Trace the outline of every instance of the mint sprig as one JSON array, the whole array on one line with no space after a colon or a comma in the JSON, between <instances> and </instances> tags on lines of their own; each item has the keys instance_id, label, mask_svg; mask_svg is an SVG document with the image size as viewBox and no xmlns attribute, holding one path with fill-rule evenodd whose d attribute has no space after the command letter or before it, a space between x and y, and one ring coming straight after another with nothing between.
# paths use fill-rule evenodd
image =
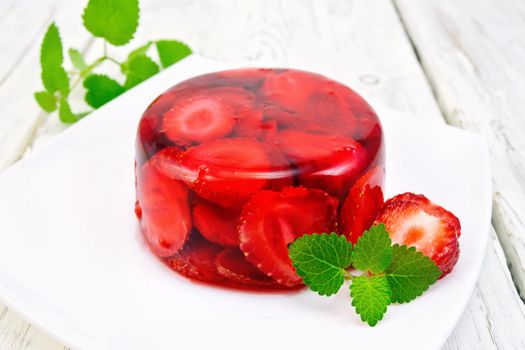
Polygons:
<instances>
[{"instance_id":1,"label":"mint sprig","mask_svg":"<svg viewBox=\"0 0 525 350\"><path fill-rule=\"evenodd\" d=\"M184 43L174 40L167 40L149 41L132 51L124 61L120 61L109 55L108 50L108 45L119 46L125 45L131 41L138 27L140 17L138 0L89 0L83 12L82 19L84 27L95 37L104 40L104 50L102 55L88 63L82 53L77 48L69 48L67 52L73 68L67 72L64 66L64 60L63 47L58 27L53 23L49 27L45 35L41 46L40 59L44 91L34 92L35 100L44 111L50 113L57 110L61 121L65 123L74 123L88 114L91 110L80 113L73 112L70 103L69 98L71 91L82 85L85 89L85 101L88 106L96 109L128 90L159 72L161 67L166 68L192 53L191 49ZM124 76L123 79L93 73L97 68L105 63L117 65ZM159 58L159 62L154 61L148 54L150 47L155 47Z\"/></svg>"},{"instance_id":2,"label":"mint sprig","mask_svg":"<svg viewBox=\"0 0 525 350\"><path fill-rule=\"evenodd\" d=\"M289 256L298 274L303 280L304 284L320 295L328 296L337 293L346 280L351 280L350 293L352 304L362 321L374 326L382 319L389 305L394 302L405 303L414 299L428 289L436 281L442 273L433 261L419 252L415 248L397 244L393 246L388 232L383 224L378 224L365 231L354 246L344 236L340 236L335 233L305 235L295 240L289 247ZM351 274L347 269L352 266L359 271L363 274Z\"/></svg>"},{"instance_id":3,"label":"mint sprig","mask_svg":"<svg viewBox=\"0 0 525 350\"><path fill-rule=\"evenodd\" d=\"M373 273L380 273L385 271L385 268L391 264L393 252L391 247L392 243L389 235L384 225L380 223L379 225L373 226L367 231L367 234L363 234L358 240L355 247L352 263L355 268L362 271L369 271Z\"/></svg>"},{"instance_id":4,"label":"mint sprig","mask_svg":"<svg viewBox=\"0 0 525 350\"><path fill-rule=\"evenodd\" d=\"M40 55L40 59L42 70L42 74L41 76L43 84L47 91L51 93L59 92L63 96L68 94L70 89L68 76L63 66L63 49L59 31L55 24L53 22L49 27L44 37L42 44Z\"/></svg>"},{"instance_id":5,"label":"mint sprig","mask_svg":"<svg viewBox=\"0 0 525 350\"><path fill-rule=\"evenodd\" d=\"M311 235L306 235L294 242L289 249L289 254L298 274L311 289L321 295L329 296L336 293L340 288L343 283L347 268L350 266L352 254L352 244L343 237L331 232L331 234Z\"/></svg>"},{"instance_id":6,"label":"mint sprig","mask_svg":"<svg viewBox=\"0 0 525 350\"><path fill-rule=\"evenodd\" d=\"M397 244L392 247L393 253L393 260L389 267L385 270L385 274L392 291L392 302L402 303L406 303L411 301L425 292L431 285L437 281L441 274L440 270L431 259L419 252L415 248Z\"/></svg>"},{"instance_id":7,"label":"mint sprig","mask_svg":"<svg viewBox=\"0 0 525 350\"><path fill-rule=\"evenodd\" d=\"M92 74L85 79L83 85L87 92L85 98L86 103L94 108L98 108L121 94L125 92L125 88L116 81L112 79L106 75L96 74Z\"/></svg>"},{"instance_id":8,"label":"mint sprig","mask_svg":"<svg viewBox=\"0 0 525 350\"><path fill-rule=\"evenodd\" d=\"M387 310L388 305L391 303L391 298L392 292L385 275L380 275L370 276L362 275L354 278L350 287L350 294L352 298L352 306L354 306L362 321L367 323L371 326L375 326L383 317Z\"/></svg>"}]
</instances>

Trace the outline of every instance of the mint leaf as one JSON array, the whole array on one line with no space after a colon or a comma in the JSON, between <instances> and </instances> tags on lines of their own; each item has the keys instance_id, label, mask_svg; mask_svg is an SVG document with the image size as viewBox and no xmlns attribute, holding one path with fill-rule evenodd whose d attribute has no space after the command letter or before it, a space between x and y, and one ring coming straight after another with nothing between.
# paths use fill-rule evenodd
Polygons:
<instances>
[{"instance_id":1,"label":"mint leaf","mask_svg":"<svg viewBox=\"0 0 525 350\"><path fill-rule=\"evenodd\" d=\"M392 261L392 253L391 240L384 224L373 225L369 230L365 231L359 239L354 247L354 251L352 261L354 267L362 271L369 271L375 274L383 272Z\"/></svg>"},{"instance_id":2,"label":"mint leaf","mask_svg":"<svg viewBox=\"0 0 525 350\"><path fill-rule=\"evenodd\" d=\"M362 321L367 323L371 326L375 326L383 317L387 310L387 306L391 303L391 291L385 275L369 276L362 275L353 278L350 288L350 292L352 299L352 306L354 306Z\"/></svg>"},{"instance_id":3,"label":"mint leaf","mask_svg":"<svg viewBox=\"0 0 525 350\"><path fill-rule=\"evenodd\" d=\"M289 256L296 270L298 275L302 277L304 283L312 290L319 294L328 296L336 293L344 283L345 269L350 266L352 254L352 245L344 236L340 236L335 233L325 234L317 234L305 235L295 240L289 247Z\"/></svg>"},{"instance_id":4,"label":"mint leaf","mask_svg":"<svg viewBox=\"0 0 525 350\"><path fill-rule=\"evenodd\" d=\"M98 108L121 94L125 91L124 87L114 80L105 75L89 75L85 80L83 84L87 91L85 96L85 100L87 104L94 108Z\"/></svg>"},{"instance_id":5,"label":"mint leaf","mask_svg":"<svg viewBox=\"0 0 525 350\"><path fill-rule=\"evenodd\" d=\"M72 112L69 104L67 100L63 99L60 100L59 112L59 116L60 120L64 123L75 123L78 119L76 115Z\"/></svg>"},{"instance_id":6,"label":"mint leaf","mask_svg":"<svg viewBox=\"0 0 525 350\"><path fill-rule=\"evenodd\" d=\"M156 42L156 46L161 63L164 68L165 68L177 62L192 53L192 50L185 44L181 42L174 40L161 40Z\"/></svg>"},{"instance_id":7,"label":"mint leaf","mask_svg":"<svg viewBox=\"0 0 525 350\"><path fill-rule=\"evenodd\" d=\"M42 82L47 91L51 93L58 91L64 96L69 93L69 79L66 72L62 66L63 60L62 44L58 28L53 22L48 28L43 40L40 53L40 60L42 71Z\"/></svg>"},{"instance_id":8,"label":"mint leaf","mask_svg":"<svg viewBox=\"0 0 525 350\"><path fill-rule=\"evenodd\" d=\"M130 61L134 59L136 57L145 55L149 48L152 44L152 42L149 42L137 48L131 52L130 53L127 60Z\"/></svg>"},{"instance_id":9,"label":"mint leaf","mask_svg":"<svg viewBox=\"0 0 525 350\"><path fill-rule=\"evenodd\" d=\"M145 55L152 44L152 42L149 42L137 48L130 52L126 60L121 65L121 69L122 73L127 74L125 73L129 71L129 66L130 62L134 60L136 57Z\"/></svg>"},{"instance_id":10,"label":"mint leaf","mask_svg":"<svg viewBox=\"0 0 525 350\"><path fill-rule=\"evenodd\" d=\"M34 95L35 98L40 107L45 111L50 113L51 112L55 111L57 108L57 102L56 98L53 93L46 91L42 91L40 92L36 92Z\"/></svg>"},{"instance_id":11,"label":"mint leaf","mask_svg":"<svg viewBox=\"0 0 525 350\"><path fill-rule=\"evenodd\" d=\"M70 59L74 67L80 71L82 71L88 67L81 53L77 49L71 48L68 51Z\"/></svg>"},{"instance_id":12,"label":"mint leaf","mask_svg":"<svg viewBox=\"0 0 525 350\"><path fill-rule=\"evenodd\" d=\"M405 303L410 301L419 296L429 288L429 286L436 282L441 274L440 270L432 260L416 250L414 247L401 246L397 244L392 247L393 249L392 263L385 271L387 280L392 291L392 302Z\"/></svg>"},{"instance_id":13,"label":"mint leaf","mask_svg":"<svg viewBox=\"0 0 525 350\"><path fill-rule=\"evenodd\" d=\"M159 72L159 67L150 57L143 55L139 55L141 56L137 56L130 61L125 72L126 76L126 80L124 86L126 90L131 88L152 76Z\"/></svg>"},{"instance_id":14,"label":"mint leaf","mask_svg":"<svg viewBox=\"0 0 525 350\"><path fill-rule=\"evenodd\" d=\"M132 38L138 26L139 16L139 7L138 0L89 0L82 17L85 28L95 36L103 38L113 45L118 46L128 43Z\"/></svg>"}]
</instances>

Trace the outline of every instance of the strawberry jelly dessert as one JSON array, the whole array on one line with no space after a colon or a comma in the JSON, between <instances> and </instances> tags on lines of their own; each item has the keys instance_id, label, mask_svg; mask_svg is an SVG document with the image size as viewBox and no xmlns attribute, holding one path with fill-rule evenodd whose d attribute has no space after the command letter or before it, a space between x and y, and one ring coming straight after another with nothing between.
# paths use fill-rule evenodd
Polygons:
<instances>
[{"instance_id":1,"label":"strawberry jelly dessert","mask_svg":"<svg viewBox=\"0 0 525 350\"><path fill-rule=\"evenodd\" d=\"M229 287L267 290L296 288L302 284L288 256L288 245L300 235L336 231L354 242L374 222L383 203L384 155L381 125L374 111L360 96L347 87L317 74L288 69L242 69L204 75L179 83L158 97L146 110L139 124L136 161L137 196L136 211L146 241L152 252L178 273L192 279Z\"/></svg>"}]
</instances>

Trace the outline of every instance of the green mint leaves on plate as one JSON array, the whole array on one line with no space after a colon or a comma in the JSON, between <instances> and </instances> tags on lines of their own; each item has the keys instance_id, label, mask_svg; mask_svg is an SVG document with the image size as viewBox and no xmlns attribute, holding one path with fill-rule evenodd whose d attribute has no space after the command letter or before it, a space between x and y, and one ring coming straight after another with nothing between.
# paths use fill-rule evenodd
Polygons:
<instances>
[{"instance_id":1,"label":"green mint leaves on plate","mask_svg":"<svg viewBox=\"0 0 525 350\"><path fill-rule=\"evenodd\" d=\"M388 305L395 302L400 303L406 303L419 296L438 280L441 272L432 260L416 250L407 246L393 245L384 224L378 224L365 231L354 246L346 238L335 233L305 235L295 240L289 247L289 256L298 274L303 280L304 284L320 295L329 296L337 293L343 285L345 280L351 280L350 289L350 295L352 299L352 305L360 316L362 321L374 326L382 319L387 310ZM360 274L352 274L347 270L351 267L360 271Z\"/></svg>"},{"instance_id":2,"label":"green mint leaves on plate","mask_svg":"<svg viewBox=\"0 0 525 350\"><path fill-rule=\"evenodd\" d=\"M409 302L422 294L440 277L441 272L432 260L416 250L414 247L401 246L396 244L392 247L393 251L393 257L392 262L389 267L385 269L385 275L392 290L392 302L403 303Z\"/></svg>"},{"instance_id":3,"label":"green mint leaves on plate","mask_svg":"<svg viewBox=\"0 0 525 350\"><path fill-rule=\"evenodd\" d=\"M69 48L67 52L72 69L68 72L64 67L64 50L58 27L53 22L49 27L42 42L40 55L41 75L44 90L35 92L34 97L39 106L46 112L50 113L58 110L59 119L65 123L74 123L92 111L91 109L78 113L73 112L69 99L71 92L80 85L85 89L85 101L88 106L94 109L98 108L140 83L159 72L161 68L165 68L179 61L192 53L191 49L185 44L176 40L167 40L149 41L130 52L124 61L119 61L108 54L108 44L115 46L121 46L131 42L139 24L139 0L88 0L82 16L83 25L93 36L104 40L104 51L100 57L88 62L81 51L76 48ZM95 69L105 63L115 65L125 78L120 79L106 75L94 73ZM148 55L148 50L153 47L157 50L158 62Z\"/></svg>"},{"instance_id":4,"label":"green mint leaves on plate","mask_svg":"<svg viewBox=\"0 0 525 350\"><path fill-rule=\"evenodd\" d=\"M352 244L343 236L332 233L331 234L311 235L306 235L296 240L289 248L289 254L297 273L311 289L321 295L329 296L335 294L343 284L346 273L345 269L350 266L352 254Z\"/></svg>"}]
</instances>

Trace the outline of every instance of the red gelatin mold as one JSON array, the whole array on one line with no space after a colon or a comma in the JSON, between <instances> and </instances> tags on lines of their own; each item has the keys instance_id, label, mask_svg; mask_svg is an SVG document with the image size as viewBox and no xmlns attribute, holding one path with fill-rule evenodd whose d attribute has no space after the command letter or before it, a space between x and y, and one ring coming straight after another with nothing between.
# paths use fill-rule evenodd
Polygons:
<instances>
[{"instance_id":1,"label":"red gelatin mold","mask_svg":"<svg viewBox=\"0 0 525 350\"><path fill-rule=\"evenodd\" d=\"M295 289L301 286L301 280L295 272L287 253L288 245L300 235L334 231L354 241L374 222L383 203L384 163L384 149L381 125L375 113L365 100L349 88L320 75L291 69L241 69L208 74L193 78L176 85L157 98L146 110L139 124L136 149L137 213L145 239L152 252L178 273L191 279L222 286L252 290L278 290Z\"/></svg>"}]
</instances>

